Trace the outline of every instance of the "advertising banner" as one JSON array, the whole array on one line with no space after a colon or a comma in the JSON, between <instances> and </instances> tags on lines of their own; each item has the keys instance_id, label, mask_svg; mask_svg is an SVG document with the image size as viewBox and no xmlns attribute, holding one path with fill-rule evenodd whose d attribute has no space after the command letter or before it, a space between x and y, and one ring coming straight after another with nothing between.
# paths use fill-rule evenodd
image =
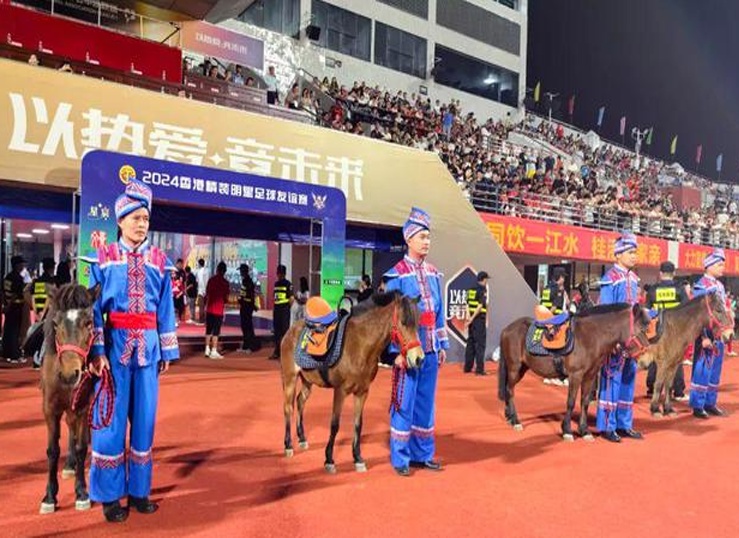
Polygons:
<instances>
[{"instance_id":1,"label":"advertising banner","mask_svg":"<svg viewBox=\"0 0 739 538\"><path fill-rule=\"evenodd\" d=\"M181 46L183 50L196 52L205 56L214 57L238 64L248 66L261 71L264 66L264 45L263 41L204 22L198 21L183 22L180 34L181 38Z\"/></svg>"}]
</instances>

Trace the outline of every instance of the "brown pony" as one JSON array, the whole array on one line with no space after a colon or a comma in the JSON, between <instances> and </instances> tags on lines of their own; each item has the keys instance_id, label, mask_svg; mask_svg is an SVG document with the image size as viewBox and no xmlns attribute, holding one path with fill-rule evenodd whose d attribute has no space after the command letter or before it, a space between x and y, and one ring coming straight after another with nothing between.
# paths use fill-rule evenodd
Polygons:
<instances>
[{"instance_id":1,"label":"brown pony","mask_svg":"<svg viewBox=\"0 0 739 538\"><path fill-rule=\"evenodd\" d=\"M634 356L649 345L645 333L650 321L647 311L638 305L613 304L597 306L574 316L574 348L571 354L562 357L569 382L567 409L562 425L563 438L567 441L575 440L571 429L571 420L578 391L581 390L581 412L579 424L579 434L586 440L594 439L587 426L587 411L597 376L604 359L621 343L629 355ZM517 430L522 430L523 426L519 420L514 401L515 386L529 369L541 377L548 378L559 377L551 357L532 356L526 350L526 334L533 322L533 318L520 318L504 328L501 334L501 354L498 373L498 397L506 404L505 413L506 420Z\"/></svg>"},{"instance_id":2,"label":"brown pony","mask_svg":"<svg viewBox=\"0 0 739 538\"><path fill-rule=\"evenodd\" d=\"M284 450L287 457L293 457L291 427L298 377L303 381L297 400L298 410L296 428L300 449L308 448L304 427L303 413L313 385L324 388L333 388L334 394L329 440L325 450L325 470L330 473L337 472L333 457L334 442L339 428L341 411L345 396L354 394L354 434L352 446L355 471L366 472L366 464L361 455L360 443L363 411L370 385L376 376L380 354L391 341L397 344L410 363L417 361L419 366L423 355L418 336L418 318L416 301L403 296L398 291L384 294L374 294L371 299L356 306L347 322L342 355L338 362L328 370L329 386L322 378L318 370L302 370L295 362L294 355L299 337L305 325L303 321L296 323L286 334L281 343L281 362L284 396L284 411L285 429Z\"/></svg>"},{"instance_id":3,"label":"brown pony","mask_svg":"<svg viewBox=\"0 0 739 538\"><path fill-rule=\"evenodd\" d=\"M664 327L661 339L649 348L639 359L640 367L646 367L654 360L657 365L657 371L655 385L650 406L650 410L653 416L663 416L660 407L661 394L664 387L664 415L676 415L672 405L671 389L680 363L683 360L685 349L696 340L704 328L712 329L715 333L721 331L723 340L728 340L733 334L733 320L718 295L711 293L693 299L678 307L664 311L663 318Z\"/></svg>"},{"instance_id":4,"label":"brown pony","mask_svg":"<svg viewBox=\"0 0 739 538\"><path fill-rule=\"evenodd\" d=\"M88 413L90 397L79 400L84 403L73 411L72 406L73 395L83 378L93 334L93 305L100 291L99 285L90 290L82 286L71 283L61 287L50 295L50 308L44 323L45 349L41 374L41 386L43 397L43 411L47 427L48 441L47 449L48 469L48 482L45 496L41 503L40 514L53 513L57 506L58 481L57 470L60 451L59 441L62 415L65 415L69 434L69 451L62 474L64 478L75 476L76 510L86 510L91 507L85 480L85 463L89 438Z\"/></svg>"}]
</instances>

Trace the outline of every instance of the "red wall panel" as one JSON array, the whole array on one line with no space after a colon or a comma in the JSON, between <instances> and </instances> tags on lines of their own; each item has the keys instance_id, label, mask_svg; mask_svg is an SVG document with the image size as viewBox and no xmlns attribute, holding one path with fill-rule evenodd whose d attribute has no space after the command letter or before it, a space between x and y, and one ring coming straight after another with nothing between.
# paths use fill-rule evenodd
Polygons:
<instances>
[{"instance_id":1,"label":"red wall panel","mask_svg":"<svg viewBox=\"0 0 739 538\"><path fill-rule=\"evenodd\" d=\"M24 49L35 50L44 49L52 54L65 57L79 61L94 60L102 66L121 71L131 71L132 66L144 76L179 83L181 79L181 51L176 48L145 40L68 19L52 16L21 7L9 5L0 1L0 35L4 39L20 44Z\"/></svg>"}]
</instances>

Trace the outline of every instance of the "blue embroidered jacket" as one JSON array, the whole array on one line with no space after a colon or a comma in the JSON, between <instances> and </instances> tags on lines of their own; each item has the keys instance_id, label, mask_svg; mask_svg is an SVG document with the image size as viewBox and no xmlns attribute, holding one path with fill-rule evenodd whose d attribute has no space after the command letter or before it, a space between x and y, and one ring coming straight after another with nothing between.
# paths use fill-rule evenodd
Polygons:
<instances>
[{"instance_id":1,"label":"blue embroidered jacket","mask_svg":"<svg viewBox=\"0 0 739 538\"><path fill-rule=\"evenodd\" d=\"M599 304L606 305L606 304L625 303L632 305L638 303L638 291L639 277L631 271L617 265L614 265L606 272L600 282L600 295Z\"/></svg>"}]
</instances>

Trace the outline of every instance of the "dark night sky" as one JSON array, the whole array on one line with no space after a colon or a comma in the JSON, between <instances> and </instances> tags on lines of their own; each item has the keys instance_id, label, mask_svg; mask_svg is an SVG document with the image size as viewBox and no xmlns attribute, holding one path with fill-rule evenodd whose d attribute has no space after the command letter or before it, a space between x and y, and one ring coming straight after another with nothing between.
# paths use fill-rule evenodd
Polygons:
<instances>
[{"instance_id":1,"label":"dark night sky","mask_svg":"<svg viewBox=\"0 0 739 538\"><path fill-rule=\"evenodd\" d=\"M597 109L604 104L606 109L601 135L620 142L619 121L624 114L627 118L627 144L633 147L629 132L634 124L644 129L654 125L653 142L647 153L669 160L677 160L687 169L695 170L696 146L703 143L702 174L715 177L716 155L724 153L722 180L736 180L739 174L739 32L736 28L739 17L739 0L529 0L528 69L526 86L533 88L541 80L542 104L546 102L544 91L560 93L560 112L566 116L569 96L576 94L574 123L584 129L596 129ZM669 147L675 133L678 137L676 158L670 158Z\"/></svg>"}]
</instances>

